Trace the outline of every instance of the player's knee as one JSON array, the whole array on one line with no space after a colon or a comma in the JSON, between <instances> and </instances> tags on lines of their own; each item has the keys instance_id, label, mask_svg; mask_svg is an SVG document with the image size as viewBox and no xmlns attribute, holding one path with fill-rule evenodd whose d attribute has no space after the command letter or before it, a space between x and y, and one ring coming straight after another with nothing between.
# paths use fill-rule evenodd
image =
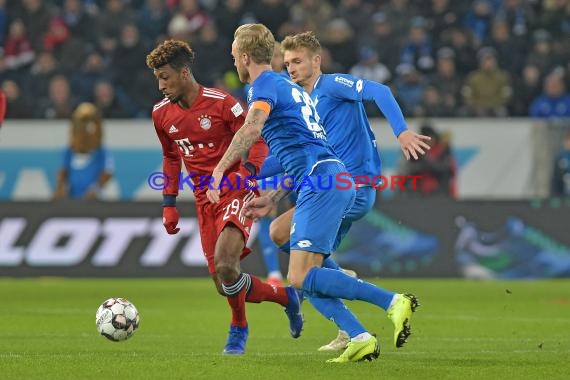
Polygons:
<instances>
[{"instance_id":1,"label":"player's knee","mask_svg":"<svg viewBox=\"0 0 570 380\"><path fill-rule=\"evenodd\" d=\"M293 271L289 271L288 276L287 274L287 279L290 285L297 289L302 289L303 287L303 283L305 278L305 274L300 272Z\"/></svg>"},{"instance_id":2,"label":"player's knee","mask_svg":"<svg viewBox=\"0 0 570 380\"><path fill-rule=\"evenodd\" d=\"M217 275L221 282L227 284L235 282L239 276L239 268L235 265L226 261L220 260L222 261L216 262L215 266Z\"/></svg>"},{"instance_id":3,"label":"player's knee","mask_svg":"<svg viewBox=\"0 0 570 380\"><path fill-rule=\"evenodd\" d=\"M270 223L269 234L271 239L277 246L281 246L286 243L289 239L289 231L286 230L284 233L282 228L280 228L280 224L275 222Z\"/></svg>"}]
</instances>

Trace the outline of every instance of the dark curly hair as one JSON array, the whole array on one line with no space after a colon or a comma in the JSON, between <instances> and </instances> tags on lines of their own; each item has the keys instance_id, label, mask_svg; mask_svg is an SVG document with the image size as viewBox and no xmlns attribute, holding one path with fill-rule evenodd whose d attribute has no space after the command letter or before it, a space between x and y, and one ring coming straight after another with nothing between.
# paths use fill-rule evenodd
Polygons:
<instances>
[{"instance_id":1,"label":"dark curly hair","mask_svg":"<svg viewBox=\"0 0 570 380\"><path fill-rule=\"evenodd\" d=\"M147 55L146 63L149 68L154 70L168 64L177 71L179 71L186 67L190 68L194 60L195 54L188 43L180 40L166 40L158 45L151 53Z\"/></svg>"}]
</instances>

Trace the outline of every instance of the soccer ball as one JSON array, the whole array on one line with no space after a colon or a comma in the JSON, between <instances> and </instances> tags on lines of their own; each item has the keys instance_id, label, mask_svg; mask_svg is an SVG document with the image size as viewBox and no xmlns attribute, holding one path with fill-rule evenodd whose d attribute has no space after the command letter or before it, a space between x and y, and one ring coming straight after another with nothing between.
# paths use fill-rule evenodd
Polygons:
<instances>
[{"instance_id":1,"label":"soccer ball","mask_svg":"<svg viewBox=\"0 0 570 380\"><path fill-rule=\"evenodd\" d=\"M95 322L99 333L110 340L116 342L126 340L132 336L139 326L140 317L136 307L130 302L123 298L110 298L102 303L97 310Z\"/></svg>"}]
</instances>

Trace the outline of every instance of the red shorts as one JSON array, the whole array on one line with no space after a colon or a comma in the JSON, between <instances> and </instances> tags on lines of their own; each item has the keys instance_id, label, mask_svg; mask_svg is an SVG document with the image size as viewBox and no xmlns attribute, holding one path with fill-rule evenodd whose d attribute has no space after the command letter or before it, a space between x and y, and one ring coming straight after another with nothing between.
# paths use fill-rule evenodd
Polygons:
<instances>
[{"instance_id":1,"label":"red shorts","mask_svg":"<svg viewBox=\"0 0 570 380\"><path fill-rule=\"evenodd\" d=\"M209 273L215 273L215 266L214 259L216 242L221 232L229 222L241 231L244 237L244 243L247 243L253 221L240 215L243 205L260 194L256 191L246 189L237 191L230 191L220 195L220 202L216 204L209 203L207 200L197 202L197 213L201 240L203 252L207 262ZM247 256L251 250L245 246L240 256L240 260Z\"/></svg>"}]
</instances>

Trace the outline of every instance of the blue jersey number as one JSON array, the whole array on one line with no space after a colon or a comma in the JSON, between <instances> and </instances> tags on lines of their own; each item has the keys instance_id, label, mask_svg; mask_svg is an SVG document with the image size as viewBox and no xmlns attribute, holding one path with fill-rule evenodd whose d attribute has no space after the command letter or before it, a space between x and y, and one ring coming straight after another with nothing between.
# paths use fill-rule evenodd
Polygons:
<instances>
[{"instance_id":1,"label":"blue jersey number","mask_svg":"<svg viewBox=\"0 0 570 380\"><path fill-rule=\"evenodd\" d=\"M323 128L319 123L320 119L316 110L310 97L306 92L301 92L298 88L292 87L292 96L296 103L303 103L301 108L304 120L309 130L312 131L315 138L324 139L326 138L326 134Z\"/></svg>"}]
</instances>

